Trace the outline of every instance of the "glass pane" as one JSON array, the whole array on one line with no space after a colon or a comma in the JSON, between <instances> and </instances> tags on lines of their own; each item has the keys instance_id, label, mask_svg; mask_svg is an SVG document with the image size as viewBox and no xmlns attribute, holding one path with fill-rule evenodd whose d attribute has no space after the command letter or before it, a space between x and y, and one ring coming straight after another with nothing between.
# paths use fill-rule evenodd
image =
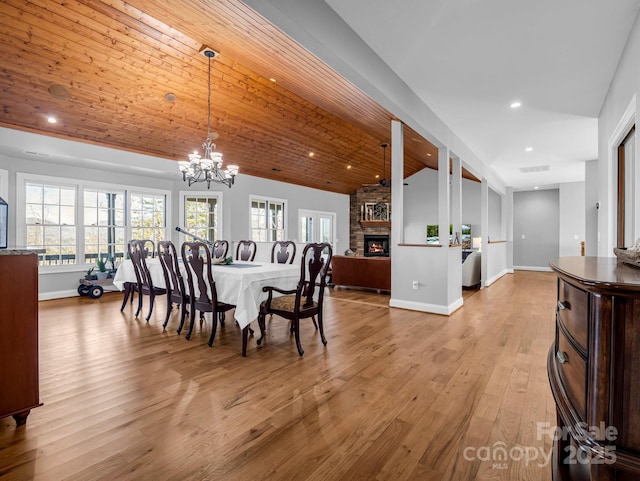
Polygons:
<instances>
[{"instance_id":1,"label":"glass pane","mask_svg":"<svg viewBox=\"0 0 640 481\"><path fill-rule=\"evenodd\" d=\"M98 207L103 208L109 208L110 206L110 201L111 193L101 192L98 195Z\"/></svg>"},{"instance_id":2,"label":"glass pane","mask_svg":"<svg viewBox=\"0 0 640 481\"><path fill-rule=\"evenodd\" d=\"M44 204L60 204L60 189L57 187L46 186L44 189Z\"/></svg>"},{"instance_id":3,"label":"glass pane","mask_svg":"<svg viewBox=\"0 0 640 481\"><path fill-rule=\"evenodd\" d=\"M85 244L94 244L98 242L98 228L96 227L85 227L84 231L85 233Z\"/></svg>"},{"instance_id":4,"label":"glass pane","mask_svg":"<svg viewBox=\"0 0 640 481\"><path fill-rule=\"evenodd\" d=\"M71 206L61 206L60 209L60 223L66 225L75 225L75 207Z\"/></svg>"},{"instance_id":5,"label":"glass pane","mask_svg":"<svg viewBox=\"0 0 640 481\"><path fill-rule=\"evenodd\" d=\"M29 203L42 204L43 200L43 190L42 185L30 184L26 184L26 202Z\"/></svg>"},{"instance_id":6,"label":"glass pane","mask_svg":"<svg viewBox=\"0 0 640 481\"><path fill-rule=\"evenodd\" d=\"M44 241L45 245L50 246L56 246L60 244L60 227L56 226L45 226L44 231Z\"/></svg>"},{"instance_id":7,"label":"glass pane","mask_svg":"<svg viewBox=\"0 0 640 481\"><path fill-rule=\"evenodd\" d=\"M75 249L76 241L76 231L75 227L64 226L60 228L61 238L61 245L73 246Z\"/></svg>"},{"instance_id":8,"label":"glass pane","mask_svg":"<svg viewBox=\"0 0 640 481\"><path fill-rule=\"evenodd\" d=\"M60 191L60 202L62 205L73 206L75 205L75 189L69 188L61 188Z\"/></svg>"},{"instance_id":9,"label":"glass pane","mask_svg":"<svg viewBox=\"0 0 640 481\"><path fill-rule=\"evenodd\" d=\"M97 225L97 213L95 209L96 208L89 208L85 207L84 210L84 224L89 226L92 225Z\"/></svg>"},{"instance_id":10,"label":"glass pane","mask_svg":"<svg viewBox=\"0 0 640 481\"><path fill-rule=\"evenodd\" d=\"M124 211L120 210L116 210L114 213L114 225L119 226L124 226L125 221L124 220Z\"/></svg>"},{"instance_id":11,"label":"glass pane","mask_svg":"<svg viewBox=\"0 0 640 481\"><path fill-rule=\"evenodd\" d=\"M43 245L43 226L27 226L26 231L26 242L28 247L39 246Z\"/></svg>"},{"instance_id":12,"label":"glass pane","mask_svg":"<svg viewBox=\"0 0 640 481\"><path fill-rule=\"evenodd\" d=\"M85 207L96 207L97 205L97 192L93 190L85 190L84 193L84 203Z\"/></svg>"},{"instance_id":13,"label":"glass pane","mask_svg":"<svg viewBox=\"0 0 640 481\"><path fill-rule=\"evenodd\" d=\"M44 223L47 224L56 224L56 225L60 224L60 209L58 205L44 205Z\"/></svg>"},{"instance_id":14,"label":"glass pane","mask_svg":"<svg viewBox=\"0 0 640 481\"><path fill-rule=\"evenodd\" d=\"M124 210L124 193L117 193L113 195L115 196L114 205L115 209L122 210Z\"/></svg>"},{"instance_id":15,"label":"glass pane","mask_svg":"<svg viewBox=\"0 0 640 481\"><path fill-rule=\"evenodd\" d=\"M98 224L104 226L109 225L109 212L107 209L101 208L98 211Z\"/></svg>"},{"instance_id":16,"label":"glass pane","mask_svg":"<svg viewBox=\"0 0 640 481\"><path fill-rule=\"evenodd\" d=\"M134 226L140 226L142 223L142 213L139 211L131 211L131 225Z\"/></svg>"},{"instance_id":17,"label":"glass pane","mask_svg":"<svg viewBox=\"0 0 640 481\"><path fill-rule=\"evenodd\" d=\"M43 209L42 204L27 204L26 207L26 220L25 218L27 224L43 224Z\"/></svg>"}]
</instances>

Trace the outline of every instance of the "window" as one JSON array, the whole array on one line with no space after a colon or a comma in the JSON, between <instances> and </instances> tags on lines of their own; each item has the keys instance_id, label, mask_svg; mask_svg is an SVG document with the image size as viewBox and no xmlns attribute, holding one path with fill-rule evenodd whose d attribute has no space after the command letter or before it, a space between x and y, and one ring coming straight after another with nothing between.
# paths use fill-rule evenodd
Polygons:
<instances>
[{"instance_id":1,"label":"window","mask_svg":"<svg viewBox=\"0 0 640 481\"><path fill-rule=\"evenodd\" d=\"M186 231L213 242L219 238L220 234L218 218L218 209L220 201L218 195L204 194L195 194L190 193L182 195L183 200L183 215L184 217L183 224Z\"/></svg>"},{"instance_id":2,"label":"window","mask_svg":"<svg viewBox=\"0 0 640 481\"><path fill-rule=\"evenodd\" d=\"M335 247L335 230L336 214L331 212L325 212L310 210L299 210L299 230L300 241L308 243L313 242L319 243L322 242L327 242Z\"/></svg>"},{"instance_id":3,"label":"window","mask_svg":"<svg viewBox=\"0 0 640 481\"><path fill-rule=\"evenodd\" d=\"M31 174L16 173L16 244L36 249L44 249L46 253L40 255L41 272L79 271L95 265L98 259L112 258L115 264L126 256L126 240L134 238L152 239L157 243L166 237L166 224L171 220L167 218L166 207L170 202L170 191L136 188L132 194L126 186Z\"/></svg>"},{"instance_id":4,"label":"window","mask_svg":"<svg viewBox=\"0 0 640 481\"><path fill-rule=\"evenodd\" d=\"M84 192L84 259L86 264L93 264L99 259L111 258L115 261L124 259L125 247L125 191L114 191L86 188Z\"/></svg>"},{"instance_id":5,"label":"window","mask_svg":"<svg viewBox=\"0 0 640 481\"><path fill-rule=\"evenodd\" d=\"M151 240L156 244L165 239L166 217L165 195L161 194L143 193L130 193L130 213L131 239L147 239Z\"/></svg>"},{"instance_id":6,"label":"window","mask_svg":"<svg viewBox=\"0 0 640 481\"><path fill-rule=\"evenodd\" d=\"M77 264L76 199L76 187L41 182L26 182L25 187L25 236L27 248L45 249L46 253L41 258L40 265L49 265Z\"/></svg>"},{"instance_id":7,"label":"window","mask_svg":"<svg viewBox=\"0 0 640 481\"><path fill-rule=\"evenodd\" d=\"M255 198L251 198L251 239L257 242L272 242L278 240L285 240L285 202L282 200Z\"/></svg>"}]
</instances>

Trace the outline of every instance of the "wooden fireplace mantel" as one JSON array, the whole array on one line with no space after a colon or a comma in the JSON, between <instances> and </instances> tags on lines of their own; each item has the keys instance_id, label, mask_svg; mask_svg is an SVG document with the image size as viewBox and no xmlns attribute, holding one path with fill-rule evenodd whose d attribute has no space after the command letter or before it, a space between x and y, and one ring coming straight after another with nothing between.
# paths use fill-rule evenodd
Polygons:
<instances>
[{"instance_id":1,"label":"wooden fireplace mantel","mask_svg":"<svg viewBox=\"0 0 640 481\"><path fill-rule=\"evenodd\" d=\"M360 220L361 227L364 229L369 228L390 228L391 226L391 221L370 220L368 221L364 220Z\"/></svg>"}]
</instances>

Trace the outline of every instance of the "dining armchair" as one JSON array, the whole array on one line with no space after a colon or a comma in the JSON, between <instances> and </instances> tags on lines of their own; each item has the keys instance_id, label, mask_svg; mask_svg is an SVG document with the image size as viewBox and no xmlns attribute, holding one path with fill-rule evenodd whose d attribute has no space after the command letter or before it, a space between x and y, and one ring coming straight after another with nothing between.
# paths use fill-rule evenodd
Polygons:
<instances>
[{"instance_id":1,"label":"dining armchair","mask_svg":"<svg viewBox=\"0 0 640 481\"><path fill-rule=\"evenodd\" d=\"M149 310L145 320L149 322L153 309L156 295L163 295L167 293L166 289L154 286L146 261L147 254L145 250L145 244L141 241L131 241L128 245L129 255L133 265L137 283L136 290L138 293L138 307L134 316L137 318L142 308L144 294L149 297Z\"/></svg>"},{"instance_id":2,"label":"dining armchair","mask_svg":"<svg viewBox=\"0 0 640 481\"><path fill-rule=\"evenodd\" d=\"M262 291L268 293L267 299L261 303L258 317L258 321L262 336L256 341L259 346L262 342L266 332L265 320L268 313L288 319L291 323L290 331L294 334L298 352L301 357L304 353L300 339L300 319L318 317L318 325L323 346L327 344L323 326L323 301L326 284L327 271L331 262L332 252L331 244L326 243L312 243L306 245L302 253L300 278L296 290L284 290L274 286L265 286ZM282 294L280 297L274 297L274 293Z\"/></svg>"},{"instance_id":3,"label":"dining armchair","mask_svg":"<svg viewBox=\"0 0 640 481\"><path fill-rule=\"evenodd\" d=\"M271 263L276 263L285 264L287 263L292 264L294 260L296 252L296 244L292 241L275 241L272 246L271 255Z\"/></svg>"},{"instance_id":4,"label":"dining armchair","mask_svg":"<svg viewBox=\"0 0 640 481\"><path fill-rule=\"evenodd\" d=\"M174 304L180 307L180 322L176 333L180 334L184 325L184 321L187 313L187 305L189 301L184 281L179 268L177 253L174 244L170 241L160 241L158 244L158 250L157 255L163 270L167 295L167 310L165 320L162 327L166 329L171 313Z\"/></svg>"},{"instance_id":5,"label":"dining armchair","mask_svg":"<svg viewBox=\"0 0 640 481\"><path fill-rule=\"evenodd\" d=\"M257 244L252 240L241 240L237 243L235 260L249 261L253 262L256 254L257 248Z\"/></svg>"},{"instance_id":6,"label":"dining armchair","mask_svg":"<svg viewBox=\"0 0 640 481\"><path fill-rule=\"evenodd\" d=\"M206 243L197 241L195 242L183 242L181 249L181 254L186 268L188 285L190 296L190 323L186 338L190 340L193 330L196 310L202 313L208 312L212 313L212 328L208 344L212 347L215 337L219 315L234 308L235 306L218 301L216 286L212 273L212 257ZM246 332L243 332L243 356L246 351Z\"/></svg>"},{"instance_id":7,"label":"dining armchair","mask_svg":"<svg viewBox=\"0 0 640 481\"><path fill-rule=\"evenodd\" d=\"M222 259L226 258L228 253L229 245L228 241L224 240L216 240L213 244L212 249L211 247L213 258L218 259Z\"/></svg>"}]
</instances>

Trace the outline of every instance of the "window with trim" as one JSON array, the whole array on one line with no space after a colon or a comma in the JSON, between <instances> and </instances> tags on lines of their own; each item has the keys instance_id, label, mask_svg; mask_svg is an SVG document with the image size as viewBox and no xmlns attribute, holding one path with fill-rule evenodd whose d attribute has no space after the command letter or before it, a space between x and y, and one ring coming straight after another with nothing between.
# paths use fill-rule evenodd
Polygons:
<instances>
[{"instance_id":1,"label":"window with trim","mask_svg":"<svg viewBox=\"0 0 640 481\"><path fill-rule=\"evenodd\" d=\"M129 208L131 231L131 239L146 239L151 240L156 244L165 239L166 217L166 208L165 195L161 194L141 193L130 193L129 200Z\"/></svg>"},{"instance_id":2,"label":"window with trim","mask_svg":"<svg viewBox=\"0 0 640 481\"><path fill-rule=\"evenodd\" d=\"M116 262L125 259L125 192L121 191L84 188L84 261L88 264L93 264L99 259L112 259Z\"/></svg>"},{"instance_id":3,"label":"window with trim","mask_svg":"<svg viewBox=\"0 0 640 481\"><path fill-rule=\"evenodd\" d=\"M278 240L285 240L285 202L281 200L258 198L251 198L251 240L258 242L272 242Z\"/></svg>"},{"instance_id":4,"label":"window with trim","mask_svg":"<svg viewBox=\"0 0 640 481\"><path fill-rule=\"evenodd\" d=\"M46 251L40 258L40 265L52 265L77 264L77 232L76 219L77 215L76 202L76 186L59 185L54 183L36 182L26 182L25 187L25 239L27 248L42 249Z\"/></svg>"},{"instance_id":5,"label":"window with trim","mask_svg":"<svg viewBox=\"0 0 640 481\"><path fill-rule=\"evenodd\" d=\"M218 208L219 202L217 196L203 195L184 195L184 225L186 231L213 242L219 238L218 219Z\"/></svg>"}]
</instances>

